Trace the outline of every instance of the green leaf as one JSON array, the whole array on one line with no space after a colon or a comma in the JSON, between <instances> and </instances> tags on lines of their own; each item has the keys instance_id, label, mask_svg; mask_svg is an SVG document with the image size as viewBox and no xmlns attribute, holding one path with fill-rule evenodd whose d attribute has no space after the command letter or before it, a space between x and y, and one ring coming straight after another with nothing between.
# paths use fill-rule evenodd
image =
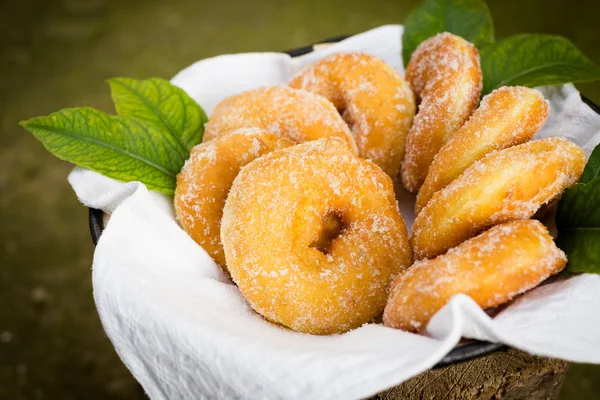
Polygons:
<instances>
[{"instance_id":1,"label":"green leaf","mask_svg":"<svg viewBox=\"0 0 600 400\"><path fill-rule=\"evenodd\" d=\"M202 108L181 89L160 78L153 78L146 80L137 80L123 77L108 79L112 96L118 114L138 120L153 126L174 138L182 150L190 151L192 147L201 142L207 117Z\"/></svg>"},{"instance_id":2,"label":"green leaf","mask_svg":"<svg viewBox=\"0 0 600 400\"><path fill-rule=\"evenodd\" d=\"M442 32L449 32L462 37L479 47L486 45L494 41L494 35L493 24L489 9L483 0L425 0L408 15L405 21L402 39L404 66L408 65L410 57L419 44L430 37Z\"/></svg>"},{"instance_id":3,"label":"green leaf","mask_svg":"<svg viewBox=\"0 0 600 400\"><path fill-rule=\"evenodd\" d=\"M600 162L600 144L594 150L585 169L588 180L580 182L565 191L559 202L556 217L556 224L558 231L557 243L567 255L568 259L567 271L575 273L600 273L600 176L598 176L598 166ZM597 175L589 180L593 174Z\"/></svg>"},{"instance_id":4,"label":"green leaf","mask_svg":"<svg viewBox=\"0 0 600 400\"><path fill-rule=\"evenodd\" d=\"M98 172L106 176L125 182L135 180L145 183L149 189L173 195L176 183L175 178L188 156L174 139L154 127L129 118L108 115L91 108L73 108L59 111L48 116L38 117L21 122L22 126L34 134L50 152L59 158Z\"/></svg>"},{"instance_id":5,"label":"green leaf","mask_svg":"<svg viewBox=\"0 0 600 400\"><path fill-rule=\"evenodd\" d=\"M595 178L600 176L600 145L595 147L587 163L580 180L581 183L587 183Z\"/></svg>"},{"instance_id":6,"label":"green leaf","mask_svg":"<svg viewBox=\"0 0 600 400\"><path fill-rule=\"evenodd\" d=\"M567 255L568 261L566 272L575 273L591 273L600 274L600 228L583 228L579 229L572 229L565 233L557 239L558 245Z\"/></svg>"},{"instance_id":7,"label":"green leaf","mask_svg":"<svg viewBox=\"0 0 600 400\"><path fill-rule=\"evenodd\" d=\"M486 46L480 50L481 64L483 75L483 95L487 94L497 88L507 85L519 85L531 87L588 81L600 79L600 68L588 59L568 40L560 36L525 34L513 36Z\"/></svg>"}]
</instances>

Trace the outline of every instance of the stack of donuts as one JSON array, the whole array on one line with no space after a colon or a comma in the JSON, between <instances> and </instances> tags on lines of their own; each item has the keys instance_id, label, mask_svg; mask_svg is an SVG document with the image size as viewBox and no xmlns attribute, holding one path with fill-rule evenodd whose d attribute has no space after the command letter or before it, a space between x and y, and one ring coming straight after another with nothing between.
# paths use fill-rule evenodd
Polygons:
<instances>
[{"instance_id":1,"label":"stack of donuts","mask_svg":"<svg viewBox=\"0 0 600 400\"><path fill-rule=\"evenodd\" d=\"M362 52L333 54L301 71L285 86L259 88L231 96L217 105L205 128L203 143L195 147L177 179L175 211L182 228L228 273L252 308L266 319L299 332L315 334L339 334L381 318L386 326L418 332L454 294L466 293L483 308L495 307L534 287L566 266L566 256L556 246L545 226L534 219L568 187L579 181L586 159L579 147L561 138L529 141L549 117L549 105L540 92L522 87L502 87L480 100L482 81L478 50L470 43L448 32L426 39L412 55L404 77L380 59ZM416 195L415 219L410 240L395 197L394 182Z\"/></svg>"}]
</instances>

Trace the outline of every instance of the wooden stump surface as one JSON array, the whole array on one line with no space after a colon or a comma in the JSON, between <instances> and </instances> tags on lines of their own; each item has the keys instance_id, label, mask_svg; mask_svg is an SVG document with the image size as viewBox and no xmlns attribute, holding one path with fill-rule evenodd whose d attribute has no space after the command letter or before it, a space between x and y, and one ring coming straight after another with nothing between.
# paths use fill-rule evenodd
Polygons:
<instances>
[{"instance_id":1,"label":"wooden stump surface","mask_svg":"<svg viewBox=\"0 0 600 400\"><path fill-rule=\"evenodd\" d=\"M427 371L399 385L370 398L380 400L393 400L432 399L438 400L457 399L494 399L515 400L519 399L536 400L557 399L569 364L564 361L534 356L515 349L508 349L469 361L442 368Z\"/></svg>"}]
</instances>

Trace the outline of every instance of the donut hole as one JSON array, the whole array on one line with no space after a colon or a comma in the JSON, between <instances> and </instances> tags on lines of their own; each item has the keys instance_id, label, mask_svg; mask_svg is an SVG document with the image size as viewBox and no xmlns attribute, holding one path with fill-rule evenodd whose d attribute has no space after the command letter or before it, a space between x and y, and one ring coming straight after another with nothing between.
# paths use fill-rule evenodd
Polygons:
<instances>
[{"instance_id":1,"label":"donut hole","mask_svg":"<svg viewBox=\"0 0 600 400\"><path fill-rule=\"evenodd\" d=\"M355 122L349 108L350 104L347 98L340 94L330 93L327 97L333 104L337 111L344 121L349 127L352 131L353 126Z\"/></svg>"},{"instance_id":2,"label":"donut hole","mask_svg":"<svg viewBox=\"0 0 600 400\"><path fill-rule=\"evenodd\" d=\"M351 131L353 131L353 126L354 128L355 121L352 114L345 104L341 107L338 107L337 109L340 115L346 124L347 124Z\"/></svg>"},{"instance_id":3,"label":"donut hole","mask_svg":"<svg viewBox=\"0 0 600 400\"><path fill-rule=\"evenodd\" d=\"M310 247L315 249L326 255L329 254L332 244L342 233L344 230L345 226L341 213L331 212L324 216L321 226L321 229L317 238L310 246Z\"/></svg>"}]
</instances>

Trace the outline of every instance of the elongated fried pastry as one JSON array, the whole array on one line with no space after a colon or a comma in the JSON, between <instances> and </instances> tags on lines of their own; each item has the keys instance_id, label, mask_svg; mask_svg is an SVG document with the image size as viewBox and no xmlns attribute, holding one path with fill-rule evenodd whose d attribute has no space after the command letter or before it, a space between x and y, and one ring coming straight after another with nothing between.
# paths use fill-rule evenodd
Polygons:
<instances>
[{"instance_id":1,"label":"elongated fried pastry","mask_svg":"<svg viewBox=\"0 0 600 400\"><path fill-rule=\"evenodd\" d=\"M518 219L526 219L532 217L539 208L561 194L563 190L577 182L585 165L585 155L578 146L563 138L548 138L518 145L510 148L492 152L466 169L461 175L440 191L436 192L414 221L411 240L416 259L435 257L465 240L496 224Z\"/></svg>"},{"instance_id":2,"label":"elongated fried pastry","mask_svg":"<svg viewBox=\"0 0 600 400\"><path fill-rule=\"evenodd\" d=\"M221 238L231 276L253 309L268 319L297 331L315 334L341 333L360 326L382 313L387 297L387 290L393 276L412 263L412 257L405 226L397 207L391 179L371 161L358 158L340 138L328 138L301 144L268 154L246 165L235 180L225 206L221 229ZM322 232L333 229L337 232Z\"/></svg>"},{"instance_id":3,"label":"elongated fried pastry","mask_svg":"<svg viewBox=\"0 0 600 400\"><path fill-rule=\"evenodd\" d=\"M292 79L289 84L293 88L301 89L320 94L330 100L341 113L344 119L350 126L358 147L360 156L372 160L393 178L397 177L404 152L406 136L411 125L415 112L415 101L414 96L408 84L396 70L377 57L362 53L337 53L329 56L311 65Z\"/></svg>"},{"instance_id":4,"label":"elongated fried pastry","mask_svg":"<svg viewBox=\"0 0 600 400\"><path fill-rule=\"evenodd\" d=\"M288 139L298 143L332 136L339 137L345 140L355 153L358 151L353 137L347 125L331 102L322 96L312 93L283 86L265 87L248 91L226 98L216 106L206 125L203 140L205 142L227 134L238 128L259 128Z\"/></svg>"},{"instance_id":5,"label":"elongated fried pastry","mask_svg":"<svg viewBox=\"0 0 600 400\"><path fill-rule=\"evenodd\" d=\"M407 137L405 157L402 164L401 179L406 189L413 193L417 192L427 175L429 167L435 155L452 134L462 126L477 106L482 86L482 76L478 51L476 47L464 39L449 33L441 33L422 42L412 55L406 70L406 78L418 99L418 111Z\"/></svg>"},{"instance_id":6,"label":"elongated fried pastry","mask_svg":"<svg viewBox=\"0 0 600 400\"><path fill-rule=\"evenodd\" d=\"M551 275L560 271L566 266L566 256L556 245L546 229L538 220L518 220L498 225L450 250L445 254L431 260L419 261L399 275L394 281L384 313L384 325L408 331L415 331L426 326L432 316L448 302L452 296L461 293L468 295L481 307L485 309L498 306L509 301L517 295L535 287Z\"/></svg>"},{"instance_id":7,"label":"elongated fried pastry","mask_svg":"<svg viewBox=\"0 0 600 400\"><path fill-rule=\"evenodd\" d=\"M196 146L192 149L190 157L178 175L174 203L177 218L190 237L206 250L221 267L226 270L225 257L220 239L220 223L226 198L233 182L241 168L258 157L271 151L289 146L293 143L274 134L255 128L249 129L239 129L228 135Z\"/></svg>"},{"instance_id":8,"label":"elongated fried pastry","mask_svg":"<svg viewBox=\"0 0 600 400\"><path fill-rule=\"evenodd\" d=\"M473 163L492 151L510 147L530 140L544 124L549 114L550 108L548 103L539 91L524 87L508 87L504 86L484 97L479 107L462 127L451 136L435 157L424 182L418 193L415 208L415 214L419 213L435 192L445 187Z\"/></svg>"}]
</instances>

